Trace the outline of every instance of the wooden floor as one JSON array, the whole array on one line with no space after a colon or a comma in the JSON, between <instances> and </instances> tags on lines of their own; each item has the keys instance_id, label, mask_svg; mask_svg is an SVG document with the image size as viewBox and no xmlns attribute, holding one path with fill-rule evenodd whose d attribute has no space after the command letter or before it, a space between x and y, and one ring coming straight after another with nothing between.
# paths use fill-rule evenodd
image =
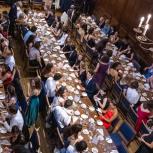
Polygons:
<instances>
[{"instance_id":1,"label":"wooden floor","mask_svg":"<svg viewBox=\"0 0 153 153\"><path fill-rule=\"evenodd\" d=\"M18 69L19 68L22 78L21 80L23 89L24 89L25 94L26 96L27 88L27 84L28 80L31 76L28 73L27 74L25 69L23 69L24 67L24 63L21 57L20 50L21 52L19 44L17 40L13 40L14 48L15 58ZM41 152L44 153L53 153L53 146L54 142L49 141L48 136L46 134L44 126L45 126L44 120L45 119L40 116L40 119L38 125L39 123L40 128L39 132L40 136ZM137 147L137 143L134 141L133 143L132 141L128 148L129 149L129 153L134 153L136 151ZM77 44L74 38L73 37L71 38L74 43L77 47L78 50L81 51L81 47ZM9 10L9 9L0 5L0 12L4 11L5 10ZM59 11L58 13L57 11L57 15L60 15ZM88 62L87 60L87 64L89 64Z\"/></svg>"}]
</instances>

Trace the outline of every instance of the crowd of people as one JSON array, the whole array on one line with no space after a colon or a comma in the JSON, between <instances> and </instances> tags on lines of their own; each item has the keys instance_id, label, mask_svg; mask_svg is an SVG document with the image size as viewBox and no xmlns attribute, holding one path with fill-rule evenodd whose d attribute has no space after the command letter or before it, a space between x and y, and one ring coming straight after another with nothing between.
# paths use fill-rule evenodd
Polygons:
<instances>
[{"instance_id":1,"label":"crowd of people","mask_svg":"<svg viewBox=\"0 0 153 153\"><path fill-rule=\"evenodd\" d=\"M6 128L8 133L7 139L10 143L10 147L5 147L4 152L8 153L12 151L16 153L30 153L30 151L37 152L34 147L27 147L30 141L33 145L35 141L34 132L38 130L38 121L40 113L45 114L46 120L46 128L50 130L52 134L51 137L55 138L56 136L55 131L57 126L63 141L60 147L56 144L54 151L56 153L80 153L87 149L87 144L79 134L82 129L82 125L72 121L70 116L71 114L72 101L68 99L68 91L65 85L57 89L57 83L63 77L61 73L57 72L56 68L53 63L45 64L40 51L43 42L37 34L37 25L30 27L28 24L28 9L23 9L22 2L18 1L12 4L9 13L5 11L0 15L0 59L3 63L0 68L0 79L4 87L6 98L3 104L7 109L8 113L9 114L0 116L0 123ZM64 11L63 18L55 15L55 11L51 9L51 1L45 3L45 14L44 18L69 62L70 65L75 71L76 76L80 79L84 90L87 94L105 128L109 131L111 131L112 123L119 115L118 109L116 105L110 97L107 90L103 91L104 83L107 76L111 76L115 82L121 83L120 81L123 77L123 67L121 62L116 62L112 61L113 54L114 54L112 50L106 50L111 46L115 46L117 49L116 57L120 57L124 55L125 59L133 63L136 68L136 71L140 71L140 66L136 59L136 56L127 38L121 39L115 27L111 26L109 18L101 16L99 20L93 15L93 12L91 6L88 1L81 1L77 0L67 5L67 1L61 0L61 10ZM139 85L139 81L132 81L130 85L125 85L121 86L127 99L136 112L138 117L135 128L138 135L142 124L143 123L149 123L151 134L144 135L139 139L142 143L137 152L138 153L144 152L148 153L152 152L153 145L153 134L152 130L153 126L152 118L153 112L153 102L149 101L142 103L140 102ZM16 37L16 32L20 26L21 33L24 43L27 48L29 61L30 66L35 67L39 70L39 76L30 80L28 83L28 89L26 97L23 91L20 79L21 77L15 62L13 47L11 43L12 39ZM69 19L71 22L71 29L76 28L80 36L80 43L86 43L92 50L92 61L96 66L94 70L89 66L86 65L85 58L77 49L76 44L71 41L69 30L68 31ZM151 89L153 88L153 72L152 74L153 65L144 69L144 75ZM89 17L95 22L103 36L102 39L99 35L99 30L93 27L89 27L85 19ZM102 111L98 111L99 107Z\"/></svg>"}]
</instances>

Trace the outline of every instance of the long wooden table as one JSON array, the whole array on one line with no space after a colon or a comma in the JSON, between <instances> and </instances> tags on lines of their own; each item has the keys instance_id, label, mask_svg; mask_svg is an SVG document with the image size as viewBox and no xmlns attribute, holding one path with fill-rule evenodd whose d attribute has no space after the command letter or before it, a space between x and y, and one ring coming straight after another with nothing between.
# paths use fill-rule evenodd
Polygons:
<instances>
[{"instance_id":1,"label":"long wooden table","mask_svg":"<svg viewBox=\"0 0 153 153\"><path fill-rule=\"evenodd\" d=\"M45 62L45 63L52 62L57 68L57 72L60 72L63 76L63 78L59 81L58 86L62 85L67 87L69 94L68 99L73 99L73 104L72 108L75 114L75 111L79 111L81 115L72 115L72 118L78 118L78 122L79 122L83 125L83 129L82 134L81 134L88 145L88 149L86 152L90 153L91 152L97 153L94 151L92 151L93 147L97 149L99 153L109 153L113 150L117 151L118 152L114 143L112 141L111 143L106 141L106 138L109 138L109 134L105 128L101 125L97 125L98 116L97 115L95 111L88 108L92 108L92 105L90 101L87 96L82 96L82 87L80 82L76 76L75 75L74 70L70 67L66 58L64 54L61 49L56 42L56 40L52 34L50 29L47 25L44 19L44 14L42 13L31 12L30 17L32 18L28 21L30 25L34 24L37 25L38 29L38 37L39 35L43 42L43 44L40 51L42 55ZM94 136L99 135L97 131L97 129L102 129L100 130L104 132L103 133L102 135L104 140L102 140L97 144L92 143L93 139ZM88 120L92 118L94 120L95 124L94 123L94 128L88 129L91 124L90 125ZM81 97L80 98L79 102L75 102L74 98L76 95ZM85 114L89 117L86 119L80 119L82 114ZM85 109L81 108L82 104L83 104L87 105ZM90 133L88 134L85 133L84 130L86 130Z\"/></svg>"}]
</instances>

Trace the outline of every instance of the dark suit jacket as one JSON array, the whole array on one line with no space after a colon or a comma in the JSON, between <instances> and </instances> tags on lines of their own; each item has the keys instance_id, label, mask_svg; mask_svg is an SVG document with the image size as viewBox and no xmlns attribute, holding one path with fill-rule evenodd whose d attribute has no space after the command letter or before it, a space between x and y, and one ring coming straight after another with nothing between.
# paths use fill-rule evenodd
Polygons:
<instances>
[{"instance_id":1,"label":"dark suit jacket","mask_svg":"<svg viewBox=\"0 0 153 153\"><path fill-rule=\"evenodd\" d=\"M86 92L89 98L92 98L97 92L97 88L95 83L93 79L92 78L88 84L87 84L85 88L86 90Z\"/></svg>"},{"instance_id":2,"label":"dark suit jacket","mask_svg":"<svg viewBox=\"0 0 153 153\"><path fill-rule=\"evenodd\" d=\"M9 14L10 23L11 22L15 22L15 21L17 18L17 7L15 3L11 6L11 8Z\"/></svg>"}]
</instances>

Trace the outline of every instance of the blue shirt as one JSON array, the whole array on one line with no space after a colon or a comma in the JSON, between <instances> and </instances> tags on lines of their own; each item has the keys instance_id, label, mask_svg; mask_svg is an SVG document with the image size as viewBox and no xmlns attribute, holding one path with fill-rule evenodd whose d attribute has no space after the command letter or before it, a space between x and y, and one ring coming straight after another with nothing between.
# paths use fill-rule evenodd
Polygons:
<instances>
[{"instance_id":1,"label":"blue shirt","mask_svg":"<svg viewBox=\"0 0 153 153\"><path fill-rule=\"evenodd\" d=\"M24 39L24 40L25 45L27 41L31 35L34 35L34 33L29 30L25 35L23 39Z\"/></svg>"},{"instance_id":2,"label":"blue shirt","mask_svg":"<svg viewBox=\"0 0 153 153\"><path fill-rule=\"evenodd\" d=\"M102 29L102 32L106 34L107 35L109 35L111 29L110 25L106 25L106 23Z\"/></svg>"}]
</instances>

